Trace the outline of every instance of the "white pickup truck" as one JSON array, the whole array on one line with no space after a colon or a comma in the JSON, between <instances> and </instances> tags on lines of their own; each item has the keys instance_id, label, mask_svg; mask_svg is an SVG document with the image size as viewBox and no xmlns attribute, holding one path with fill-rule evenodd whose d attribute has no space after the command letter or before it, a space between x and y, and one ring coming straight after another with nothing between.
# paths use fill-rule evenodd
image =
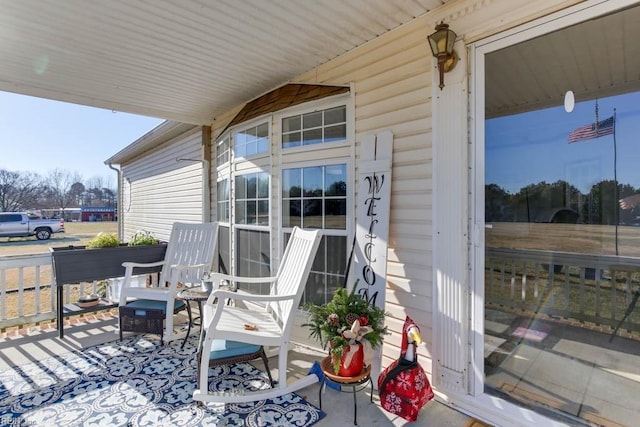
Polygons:
<instances>
[{"instance_id":1,"label":"white pickup truck","mask_svg":"<svg viewBox=\"0 0 640 427\"><path fill-rule=\"evenodd\" d=\"M39 219L24 212L0 212L0 237L23 237L34 236L39 240L46 240L50 238L53 233L65 233L64 221L60 219Z\"/></svg>"}]
</instances>

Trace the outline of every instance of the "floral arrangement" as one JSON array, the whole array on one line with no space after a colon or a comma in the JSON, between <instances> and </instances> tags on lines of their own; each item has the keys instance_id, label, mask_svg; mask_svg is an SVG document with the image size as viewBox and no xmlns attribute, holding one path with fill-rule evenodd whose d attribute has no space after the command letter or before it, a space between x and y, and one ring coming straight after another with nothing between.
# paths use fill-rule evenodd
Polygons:
<instances>
[{"instance_id":1,"label":"floral arrangement","mask_svg":"<svg viewBox=\"0 0 640 427\"><path fill-rule=\"evenodd\" d=\"M385 314L383 310L373 305L355 293L356 285L350 293L345 288L337 289L331 301L323 305L308 304L305 308L310 312L309 322L302 325L311 329L310 337L314 337L321 342L323 349L329 348L329 353L332 358L333 370L338 374L343 356L349 346L356 346L360 343L364 344L365 362L370 358L370 350L378 348L382 343L384 335L387 334L387 328L384 324ZM349 353L355 353L357 347Z\"/></svg>"}]
</instances>

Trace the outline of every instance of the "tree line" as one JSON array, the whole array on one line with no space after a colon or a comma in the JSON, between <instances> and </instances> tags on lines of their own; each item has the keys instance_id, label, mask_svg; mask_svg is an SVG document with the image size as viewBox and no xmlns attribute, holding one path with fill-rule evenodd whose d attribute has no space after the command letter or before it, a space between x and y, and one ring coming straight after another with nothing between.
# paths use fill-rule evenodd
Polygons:
<instances>
[{"instance_id":1,"label":"tree line","mask_svg":"<svg viewBox=\"0 0 640 427\"><path fill-rule=\"evenodd\" d=\"M57 168L50 171L44 176L31 172L12 171L0 168L0 212L11 212L46 209L61 209L83 207L111 207L116 205L116 191L111 183L101 177L94 177L86 181L77 173Z\"/></svg>"},{"instance_id":2,"label":"tree line","mask_svg":"<svg viewBox=\"0 0 640 427\"><path fill-rule=\"evenodd\" d=\"M523 187L516 193L511 193L496 184L486 184L485 189L485 222L577 222L591 224L613 225L617 224L628 225L640 225L640 216L636 209L624 210L620 209L618 201L623 198L640 192L640 190L628 184L618 184L613 180L603 180L593 185L588 193L584 194L573 185L563 180L559 180L553 183L541 182ZM578 215L569 219L565 217L558 221L553 221L553 213L560 210L573 211Z\"/></svg>"}]
</instances>

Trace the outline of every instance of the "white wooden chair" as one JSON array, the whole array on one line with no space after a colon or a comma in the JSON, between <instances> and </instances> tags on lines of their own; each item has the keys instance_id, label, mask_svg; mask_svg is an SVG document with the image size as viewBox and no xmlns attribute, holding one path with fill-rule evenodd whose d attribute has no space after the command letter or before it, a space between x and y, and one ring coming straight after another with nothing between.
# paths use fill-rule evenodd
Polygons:
<instances>
[{"instance_id":1,"label":"white wooden chair","mask_svg":"<svg viewBox=\"0 0 640 427\"><path fill-rule=\"evenodd\" d=\"M145 314L152 313L150 318L159 317L159 330L147 330L145 332L160 333L162 343L163 339L169 341L173 339L173 314L186 308L186 301L176 300L179 283L185 286L192 284L200 284L205 272L209 272L212 266L217 247L218 223L175 223L173 225L164 260L153 263L143 263L124 262L125 271L124 282L120 293L119 308L120 314L119 318L120 340L124 331L138 331L144 328ZM131 286L131 278L135 273L135 268L162 266L157 285L149 287L139 287ZM129 316L123 313L133 313L140 314L140 319L134 319L133 315ZM135 322L142 323L142 328L132 327Z\"/></svg>"},{"instance_id":2,"label":"white wooden chair","mask_svg":"<svg viewBox=\"0 0 640 427\"><path fill-rule=\"evenodd\" d=\"M234 283L271 283L270 295L255 295L218 289L214 289L203 309L203 328L198 353L198 373L197 388L193 396L196 401L211 403L241 403L276 397L292 392L318 381L318 377L313 373L288 385L286 379L289 344L295 311L298 307L321 239L321 230L307 231L296 227L293 230L275 277L243 278L220 274L214 274L214 286L224 280ZM261 357L260 352L265 347L278 347L278 383L273 387L265 390L232 392L212 392L208 390L208 380L209 366L219 364L220 360L238 360L245 355L249 358ZM262 308L244 306L247 303L253 303ZM235 304L225 304L230 298Z\"/></svg>"}]
</instances>

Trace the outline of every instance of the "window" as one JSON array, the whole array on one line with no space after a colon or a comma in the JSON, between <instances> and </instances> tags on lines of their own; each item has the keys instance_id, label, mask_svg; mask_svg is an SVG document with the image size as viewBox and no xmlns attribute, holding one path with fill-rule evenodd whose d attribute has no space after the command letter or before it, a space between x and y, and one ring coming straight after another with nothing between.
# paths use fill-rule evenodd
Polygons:
<instances>
[{"instance_id":1,"label":"window","mask_svg":"<svg viewBox=\"0 0 640 427\"><path fill-rule=\"evenodd\" d=\"M269 174L265 172L259 172L235 176L235 198L234 207L235 223L236 271L236 275L248 277L270 277L271 258L270 253L270 233L267 227L269 223ZM268 293L269 289L268 284L240 284L238 288L257 293Z\"/></svg>"},{"instance_id":2,"label":"window","mask_svg":"<svg viewBox=\"0 0 640 427\"><path fill-rule=\"evenodd\" d=\"M4 215L0 215L0 222L21 222L23 218L22 215L18 214L6 214Z\"/></svg>"},{"instance_id":3,"label":"window","mask_svg":"<svg viewBox=\"0 0 640 427\"><path fill-rule=\"evenodd\" d=\"M261 119L250 118L251 122L237 123L229 130L230 136L218 142L217 156L221 165L228 161L228 167L218 169L218 194L217 209L219 221L229 223L229 246L220 245L219 263L235 275L253 277L266 277L274 274L272 261L280 257L273 252L283 250L293 226L324 229L324 236L307 285L307 301L326 302L337 287L342 286L348 256L347 231L347 165L352 160L344 157L344 145L347 141L347 107L344 99L310 103L299 109ZM309 165L307 150L290 150L285 153L282 148L301 147L317 144L319 161ZM268 284L252 284L240 283L238 288L257 293L269 293ZM281 123L281 135L275 135L276 141L271 140L272 123ZM272 195L270 189L274 181L283 187L282 194ZM223 155L227 143L233 151L228 157ZM271 199L278 200L274 210L270 204ZM272 228L277 230L277 234L272 234ZM278 216L274 227L275 212Z\"/></svg>"},{"instance_id":4,"label":"window","mask_svg":"<svg viewBox=\"0 0 640 427\"><path fill-rule=\"evenodd\" d=\"M269 127L267 122L236 132L234 138L234 156L240 158L268 152L269 148Z\"/></svg>"},{"instance_id":5,"label":"window","mask_svg":"<svg viewBox=\"0 0 640 427\"><path fill-rule=\"evenodd\" d=\"M483 132L479 133L475 162L479 170L476 194L484 195L484 203L477 205L476 214L486 225L481 249L485 268L476 270L478 293L484 297L484 319L473 323L484 328L484 343L475 348L476 356L484 356L484 392L548 416L564 417L572 425L588 425L596 413L600 425L635 425L640 405L630 400L620 403L624 396L636 396L640 390L640 382L625 380L637 374L640 352L637 345L640 334L640 315L633 296L640 282L640 247L637 243L639 210L620 202L640 192L637 139L640 91L610 75L610 62L590 59L611 51L605 45L595 49L587 36L595 26L614 29L618 23L640 14L638 7L567 25L545 35L538 32L544 25L479 49L478 54L484 55L485 73L478 76L476 109L486 111ZM566 83L584 76L570 115L559 102L540 103L539 93L575 88ZM565 58L550 61L537 47L548 45L556 40L575 40ZM504 96L525 81L532 87L508 101ZM567 71L550 79L538 78L550 69ZM618 64L628 63L628 51L621 49ZM523 74L521 63L538 65ZM592 55L582 56L575 53L589 49ZM504 79L507 74L519 75L517 80ZM523 412L510 411L521 420ZM504 58L518 58L513 63ZM523 41L521 36L534 36Z\"/></svg>"},{"instance_id":6,"label":"window","mask_svg":"<svg viewBox=\"0 0 640 427\"><path fill-rule=\"evenodd\" d=\"M217 182L217 218L219 222L228 223L230 218L229 217L230 213L229 212L230 204L229 181L228 179L224 179Z\"/></svg>"},{"instance_id":7,"label":"window","mask_svg":"<svg viewBox=\"0 0 640 427\"><path fill-rule=\"evenodd\" d=\"M302 298L302 304L310 302L320 304L328 302L334 291L342 285L346 268L347 250L346 226L347 222L347 169L345 164L317 166L287 169L283 170L282 202L283 222L282 226L286 228L297 226L308 228L321 228L325 231ZM285 241L289 240L290 233L285 232Z\"/></svg>"},{"instance_id":8,"label":"window","mask_svg":"<svg viewBox=\"0 0 640 427\"><path fill-rule=\"evenodd\" d=\"M347 262L347 239L346 235L332 235L324 234L319 245L318 251L310 272L301 301L301 306L308 303L321 304L325 304L329 302L337 289L343 286ZM285 232L285 242L288 242L291 233Z\"/></svg>"},{"instance_id":9,"label":"window","mask_svg":"<svg viewBox=\"0 0 640 427\"><path fill-rule=\"evenodd\" d=\"M340 229L346 229L346 210L347 206L346 193L346 165L335 165L287 169L283 170L282 189L282 199L283 227L290 227L299 226L305 228Z\"/></svg>"},{"instance_id":10,"label":"window","mask_svg":"<svg viewBox=\"0 0 640 427\"><path fill-rule=\"evenodd\" d=\"M230 274L231 272L230 266L231 266L230 236L230 227L221 225L220 224L218 232L218 271L224 274Z\"/></svg>"},{"instance_id":11,"label":"window","mask_svg":"<svg viewBox=\"0 0 640 427\"><path fill-rule=\"evenodd\" d=\"M266 172L260 172L236 176L235 181L235 224L262 225L269 225L269 174Z\"/></svg>"},{"instance_id":12,"label":"window","mask_svg":"<svg viewBox=\"0 0 640 427\"><path fill-rule=\"evenodd\" d=\"M270 267L271 263L270 250L270 232L265 230L246 229L236 228L237 259L236 266L237 275L244 277L271 277ZM268 294L270 289L270 284L244 284L240 283L238 288L257 294Z\"/></svg>"},{"instance_id":13,"label":"window","mask_svg":"<svg viewBox=\"0 0 640 427\"><path fill-rule=\"evenodd\" d=\"M228 133L224 138L217 143L216 148L216 166L222 166L230 161L230 136Z\"/></svg>"},{"instance_id":14,"label":"window","mask_svg":"<svg viewBox=\"0 0 640 427\"><path fill-rule=\"evenodd\" d=\"M346 140L346 106L337 107L298 115L285 118L282 121L282 149Z\"/></svg>"}]
</instances>

